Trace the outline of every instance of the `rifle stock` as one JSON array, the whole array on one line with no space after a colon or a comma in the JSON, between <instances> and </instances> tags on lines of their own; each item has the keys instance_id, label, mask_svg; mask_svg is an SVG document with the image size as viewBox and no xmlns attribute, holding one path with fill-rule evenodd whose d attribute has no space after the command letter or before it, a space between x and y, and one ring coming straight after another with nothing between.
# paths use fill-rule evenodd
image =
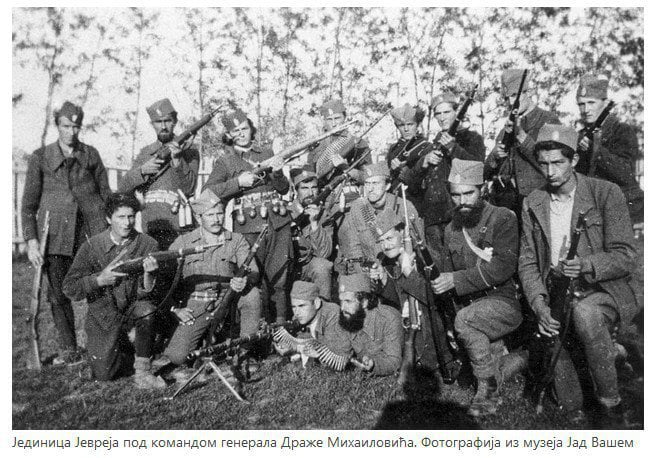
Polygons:
<instances>
[{"instance_id":1,"label":"rifle stock","mask_svg":"<svg viewBox=\"0 0 661 458\"><path fill-rule=\"evenodd\" d=\"M475 94L479 85L475 84L473 88L459 110L453 122L448 131L448 134L453 137L455 137L457 133L459 127L463 121L470 106L474 100Z\"/></svg>"},{"instance_id":2,"label":"rifle stock","mask_svg":"<svg viewBox=\"0 0 661 458\"><path fill-rule=\"evenodd\" d=\"M112 269L112 271L130 274L134 274L142 272L143 269L142 264L147 257L153 257L156 261L160 263L169 261L194 254L198 254L203 252L208 249L222 245L225 242L219 242L211 244L202 245L191 248L184 248L177 250L159 251L151 253L145 256L140 257L127 260L122 262Z\"/></svg>"},{"instance_id":3,"label":"rifle stock","mask_svg":"<svg viewBox=\"0 0 661 458\"><path fill-rule=\"evenodd\" d=\"M42 259L42 262L35 270L31 292L30 311L28 319L30 331L31 347L31 357L28 361L28 368L40 371L42 367L41 363L39 347L38 322L39 307L41 298L43 274L43 265L46 252L50 222L50 212L46 210L44 223L39 241L40 245L39 248Z\"/></svg>"}]
</instances>

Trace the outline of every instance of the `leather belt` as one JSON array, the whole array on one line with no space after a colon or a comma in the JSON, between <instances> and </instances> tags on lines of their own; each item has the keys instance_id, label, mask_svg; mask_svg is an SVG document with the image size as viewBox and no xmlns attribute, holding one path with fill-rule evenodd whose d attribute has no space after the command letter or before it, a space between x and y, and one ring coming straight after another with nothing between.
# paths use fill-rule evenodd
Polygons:
<instances>
[{"instance_id":1,"label":"leather belt","mask_svg":"<svg viewBox=\"0 0 661 458\"><path fill-rule=\"evenodd\" d=\"M218 293L215 291L196 291L192 293L191 293L188 299L192 299L200 301L214 301L218 299Z\"/></svg>"}]
</instances>

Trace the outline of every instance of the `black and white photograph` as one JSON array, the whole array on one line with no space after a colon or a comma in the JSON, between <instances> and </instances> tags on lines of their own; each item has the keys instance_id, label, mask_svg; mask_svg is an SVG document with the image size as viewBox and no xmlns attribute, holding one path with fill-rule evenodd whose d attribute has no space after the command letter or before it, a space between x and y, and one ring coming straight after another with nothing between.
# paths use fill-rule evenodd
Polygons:
<instances>
[{"instance_id":1,"label":"black and white photograph","mask_svg":"<svg viewBox=\"0 0 661 458\"><path fill-rule=\"evenodd\" d=\"M24 431L249 430L619 430L644 430L644 60L646 7L427 7L402 4L390 7L248 7L10 7L12 36L12 174L11 429Z\"/></svg>"}]
</instances>

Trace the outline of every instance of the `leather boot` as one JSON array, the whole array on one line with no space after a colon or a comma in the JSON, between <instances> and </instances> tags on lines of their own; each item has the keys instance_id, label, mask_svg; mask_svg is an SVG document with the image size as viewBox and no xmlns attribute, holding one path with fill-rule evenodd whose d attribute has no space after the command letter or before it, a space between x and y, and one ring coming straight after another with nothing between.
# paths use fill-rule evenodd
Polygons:
<instances>
[{"instance_id":1,"label":"leather boot","mask_svg":"<svg viewBox=\"0 0 661 458\"><path fill-rule=\"evenodd\" d=\"M499 386L495 376L482 379L478 379L477 391L468 410L468 414L475 417L479 417L494 414L497 410L498 406L503 403L499 393Z\"/></svg>"},{"instance_id":2,"label":"leather boot","mask_svg":"<svg viewBox=\"0 0 661 458\"><path fill-rule=\"evenodd\" d=\"M133 381L136 387L143 389L158 389L167 387L166 383L162 378L151 375L151 363L149 358L145 357L136 357L134 364L135 373L133 376Z\"/></svg>"}]
</instances>

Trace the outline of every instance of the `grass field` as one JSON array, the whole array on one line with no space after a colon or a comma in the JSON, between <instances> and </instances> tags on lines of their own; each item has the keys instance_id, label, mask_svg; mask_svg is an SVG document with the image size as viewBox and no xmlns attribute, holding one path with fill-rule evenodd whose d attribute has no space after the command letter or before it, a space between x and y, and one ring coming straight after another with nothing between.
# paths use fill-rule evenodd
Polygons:
<instances>
[{"instance_id":1,"label":"grass field","mask_svg":"<svg viewBox=\"0 0 661 458\"><path fill-rule=\"evenodd\" d=\"M524 380L519 378L509 381L504 388L504 404L496 415L475 421L465 412L472 396L472 388L464 385L443 386L440 390L421 373L417 384L405 392L395 390L396 376L374 378L355 371L336 373L317 365L302 369L300 362L294 363L272 356L256 367L250 382L245 385L244 392L249 403L238 403L219 381L195 384L173 401L165 400L175 391L172 387L158 391L139 391L126 379L113 382L93 382L86 364L72 368L45 366L41 373L26 369L28 342L27 316L32 270L24 260L13 262L12 318L13 322L12 417L13 429L376 429L593 429L587 420L571 422L566 414L548 402L542 415L536 415L530 402L522 399ZM642 427L643 411L643 379L622 373L621 387L630 422L638 428ZM50 311L42 309L40 321L42 359L51 357L56 349ZM81 330L86 305L76 305L76 314ZM642 347L641 337L629 335L629 339L637 339ZM79 343L85 344L85 335L79 335Z\"/></svg>"}]
</instances>

